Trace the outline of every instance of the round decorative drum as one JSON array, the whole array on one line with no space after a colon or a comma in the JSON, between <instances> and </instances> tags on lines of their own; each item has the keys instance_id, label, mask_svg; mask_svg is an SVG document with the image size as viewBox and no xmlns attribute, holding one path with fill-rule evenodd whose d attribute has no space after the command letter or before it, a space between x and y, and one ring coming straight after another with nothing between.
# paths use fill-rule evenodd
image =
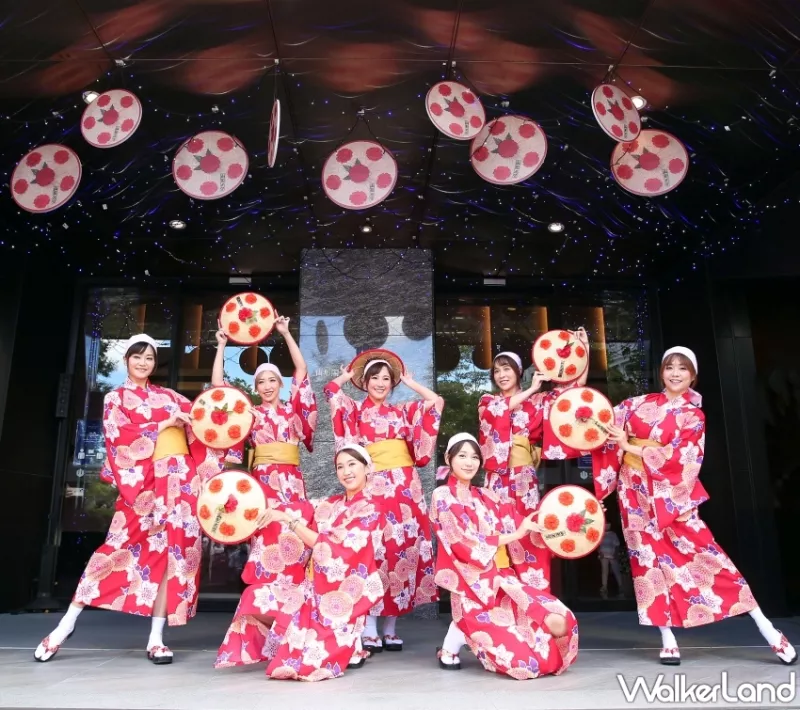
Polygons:
<instances>
[{"instance_id":1,"label":"round decorative drum","mask_svg":"<svg viewBox=\"0 0 800 710\"><path fill-rule=\"evenodd\" d=\"M378 360L383 360L388 363L392 372L392 379L395 386L400 382L400 375L405 374L405 367L403 362L400 357L390 350L376 348L374 349L366 350L355 357L348 366L348 370L354 373L351 381L354 386L363 391L367 391L366 383L363 380L364 372L373 361Z\"/></svg>"},{"instance_id":2,"label":"round decorative drum","mask_svg":"<svg viewBox=\"0 0 800 710\"><path fill-rule=\"evenodd\" d=\"M605 515L600 502L586 489L576 485L562 485L550 490L542 499L538 511L538 523L546 529L542 534L543 541L556 556L566 559L577 559L590 554L598 548L605 532Z\"/></svg>"},{"instance_id":3,"label":"round decorative drum","mask_svg":"<svg viewBox=\"0 0 800 710\"><path fill-rule=\"evenodd\" d=\"M138 98L132 93L126 90L114 89L100 94L97 99L86 107L81 120L81 131L84 138L91 146L98 148L110 148L122 144L130 138L138 128L142 119L142 106Z\"/></svg>"},{"instance_id":4,"label":"round decorative drum","mask_svg":"<svg viewBox=\"0 0 800 710\"><path fill-rule=\"evenodd\" d=\"M536 173L543 165L547 152L547 139L539 124L523 116L512 115L498 118L485 125L471 143L470 158L473 167L480 177L491 183L501 185L514 184L524 181Z\"/></svg>"},{"instance_id":5,"label":"round decorative drum","mask_svg":"<svg viewBox=\"0 0 800 710\"><path fill-rule=\"evenodd\" d=\"M555 436L565 445L580 451L592 451L602 446L608 438L607 426L614 422L613 407L605 395L590 387L574 387L561 393L552 403L548 417Z\"/></svg>"},{"instance_id":6,"label":"round decorative drum","mask_svg":"<svg viewBox=\"0 0 800 710\"><path fill-rule=\"evenodd\" d=\"M641 132L641 120L638 112L631 100L618 86L607 84L602 84L593 91L591 99L592 109L596 120L604 132L616 141L629 141L635 139Z\"/></svg>"},{"instance_id":7,"label":"round decorative drum","mask_svg":"<svg viewBox=\"0 0 800 710\"><path fill-rule=\"evenodd\" d=\"M270 334L274 326L276 315L274 307L269 300L260 294L252 292L245 292L233 296L224 303L220 311L219 317L220 325L233 343L241 345L254 345L266 339Z\"/></svg>"},{"instance_id":8,"label":"round decorative drum","mask_svg":"<svg viewBox=\"0 0 800 710\"><path fill-rule=\"evenodd\" d=\"M235 138L221 131L208 131L200 133L186 141L178 150L173 161L172 172L176 183L183 192L196 199L207 200L219 199L230 194L241 185L247 174L249 164L248 155L244 148Z\"/></svg>"},{"instance_id":9,"label":"round decorative drum","mask_svg":"<svg viewBox=\"0 0 800 710\"><path fill-rule=\"evenodd\" d=\"M10 182L12 197L19 207L31 213L48 213L64 205L75 193L80 183L82 172L82 165L76 153L66 146L59 144L46 144L33 149L22 158L13 172Z\"/></svg>"},{"instance_id":10,"label":"round decorative drum","mask_svg":"<svg viewBox=\"0 0 800 710\"><path fill-rule=\"evenodd\" d=\"M475 137L484 126L486 122L485 110L480 100L473 91L460 83L449 81L436 83L426 95L425 104L428 115L433 124L445 135L458 140L469 140Z\"/></svg>"},{"instance_id":11,"label":"round decorative drum","mask_svg":"<svg viewBox=\"0 0 800 710\"><path fill-rule=\"evenodd\" d=\"M256 523L258 518L266 509L266 498L260 483L245 471L232 469L216 474L208 480L197 502L197 508L199 524L206 536L218 543L228 545L236 545L249 539L258 529Z\"/></svg>"},{"instance_id":12,"label":"round decorative drum","mask_svg":"<svg viewBox=\"0 0 800 710\"><path fill-rule=\"evenodd\" d=\"M357 140L346 144L330 154L323 167L322 176L323 188L328 198L337 205L345 209L358 210L373 207L388 197L396 183L398 175L397 163L392 153L379 143L367 140Z\"/></svg>"},{"instance_id":13,"label":"round decorative drum","mask_svg":"<svg viewBox=\"0 0 800 710\"><path fill-rule=\"evenodd\" d=\"M225 385L218 387L213 387L202 392L193 402L191 408L191 428L198 439L210 448L222 450L230 448L244 441L252 429L254 417L250 410L252 404L247 395L236 387Z\"/></svg>"},{"instance_id":14,"label":"round decorative drum","mask_svg":"<svg viewBox=\"0 0 800 710\"><path fill-rule=\"evenodd\" d=\"M652 197L665 194L676 188L683 180L688 172L689 158L687 151L682 142L670 134L660 130L645 129L641 131L639 137L633 141L617 144L612 152L611 163L611 171L618 184L627 191L640 196Z\"/></svg>"},{"instance_id":15,"label":"round decorative drum","mask_svg":"<svg viewBox=\"0 0 800 710\"><path fill-rule=\"evenodd\" d=\"M271 114L269 136L267 153L268 165L271 169L275 164L278 150L281 118L281 105L279 100L275 98Z\"/></svg>"},{"instance_id":16,"label":"round decorative drum","mask_svg":"<svg viewBox=\"0 0 800 710\"><path fill-rule=\"evenodd\" d=\"M562 384L574 381L583 375L589 363L589 355L584 344L579 340L574 332L563 330L553 330L543 334L534 342L531 352L531 358L537 370L550 377L551 381Z\"/></svg>"}]
</instances>

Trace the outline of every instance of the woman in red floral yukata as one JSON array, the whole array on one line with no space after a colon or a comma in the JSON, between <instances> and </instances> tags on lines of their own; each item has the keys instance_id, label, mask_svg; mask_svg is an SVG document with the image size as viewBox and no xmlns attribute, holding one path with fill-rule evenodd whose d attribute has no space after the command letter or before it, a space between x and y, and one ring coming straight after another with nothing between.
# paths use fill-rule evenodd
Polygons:
<instances>
[{"instance_id":1,"label":"woman in red floral yukata","mask_svg":"<svg viewBox=\"0 0 800 710\"><path fill-rule=\"evenodd\" d=\"M617 490L624 535L629 554L640 624L659 627L662 635L661 664L678 666L681 655L671 627L695 627L748 612L782 663L793 664L798 655L784 635L764 616L745 580L700 517L698 507L710 498L699 479L705 444L705 416L701 408L702 398L693 388L698 372L697 358L689 348L675 347L664 353L660 370L664 390L626 400L615 408L615 425L611 425L609 441L592 455L596 495L601 500Z\"/></svg>"},{"instance_id":2,"label":"woman in red floral yukata","mask_svg":"<svg viewBox=\"0 0 800 710\"><path fill-rule=\"evenodd\" d=\"M195 615L202 552L200 528L196 515L196 501L203 481L222 470L222 453L211 450L197 440L188 425L190 401L172 390L151 384L149 380L157 365L157 344L149 335L135 335L128 340L124 359L129 374L123 385L105 395L103 420L109 469L119 493L112 522L104 544L93 554L82 576L70 606L56 628L38 645L33 657L42 662L52 660L65 640L72 635L77 617L86 605L153 618L146 656L155 664L171 664L173 655L162 639L164 625L184 625Z\"/></svg>"},{"instance_id":3,"label":"woman in red floral yukata","mask_svg":"<svg viewBox=\"0 0 800 710\"><path fill-rule=\"evenodd\" d=\"M453 618L442 648L438 651L440 668L447 670L461 670L459 652L466 643L487 671L505 674L519 680L562 674L576 659L578 651L578 624L572 612L555 597L525 584L512 568L499 568L495 563L498 547L507 545L512 558L523 558L530 548L538 549L542 529L534 520L535 512L523 517L514 501L502 498L489 488L472 486L472 481L482 466L482 456L477 440L464 432L450 438L445 459L449 467L447 484L434 490L431 505L431 518L440 543L436 561L436 583L450 592Z\"/></svg>"},{"instance_id":4,"label":"woman in red floral yukata","mask_svg":"<svg viewBox=\"0 0 800 710\"><path fill-rule=\"evenodd\" d=\"M444 402L442 398L407 375L399 358L389 350L372 350L359 354L350 370L344 368L341 376L323 388L330 404L334 435L338 446L345 441L354 441L367 448L374 463L368 482L368 492L382 508L386 517L381 573L386 589L385 595L368 618L362 641L365 649L372 652L403 651L403 641L395 634L397 616L408 614L418 605L438 601L438 592L433 577L433 556L430 527L422 486L416 467L427 465L435 450ZM392 405L387 401L395 386L401 382L419 395L422 400ZM355 376L368 395L363 402L357 403L343 392L341 386ZM378 635L376 616L385 617L382 640Z\"/></svg>"},{"instance_id":5,"label":"woman in red floral yukata","mask_svg":"<svg viewBox=\"0 0 800 710\"><path fill-rule=\"evenodd\" d=\"M579 457L581 453L562 444L555 436L549 423L550 406L559 394L570 387L584 386L588 377L588 369L574 382L541 392L542 383L549 378L535 371L530 388L522 391L522 361L516 353L502 352L493 358L492 379L499 393L482 395L478 405L479 427L479 439L485 464L486 476L485 485L506 501L514 501L520 514L525 516L539 508L539 497L537 468L541 460L556 460ZM552 554L543 544L538 550L531 550L525 562L517 566L517 571L526 583L541 591L549 591ZM577 332L561 331L566 338L565 347L582 348L586 357L589 350L588 336L582 327ZM498 565L507 566L509 562L505 549L501 547L498 553Z\"/></svg>"},{"instance_id":6,"label":"woman in red floral yukata","mask_svg":"<svg viewBox=\"0 0 800 710\"><path fill-rule=\"evenodd\" d=\"M311 453L317 420L316 399L308 376L306 363L289 329L289 318L279 316L274 327L285 340L294 365L294 370L288 402L281 402L280 397L283 380L280 370L272 363L261 364L254 373L254 387L263 403L252 409L255 419L250 438L254 448L252 474L261 483L269 506L289 511L308 522L313 518L313 508L307 499L303 476L299 466L301 441ZM258 663L272 657L275 638L270 634L269 613L275 601L271 584L277 580L298 585L303 582L310 553L288 529L287 524L276 521L259 530L250 540L250 553L241 577L247 586L238 605L233 621L218 652L216 667ZM217 334L218 348L212 372L212 386L224 385L224 349L228 338L221 329Z\"/></svg>"}]
</instances>

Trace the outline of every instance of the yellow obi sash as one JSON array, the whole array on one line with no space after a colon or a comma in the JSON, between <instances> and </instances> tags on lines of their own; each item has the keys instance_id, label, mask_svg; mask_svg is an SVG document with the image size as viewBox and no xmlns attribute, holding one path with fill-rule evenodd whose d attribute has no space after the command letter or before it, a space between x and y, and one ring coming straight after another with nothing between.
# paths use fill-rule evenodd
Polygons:
<instances>
[{"instance_id":1,"label":"yellow obi sash","mask_svg":"<svg viewBox=\"0 0 800 710\"><path fill-rule=\"evenodd\" d=\"M153 457L154 461L172 456L185 455L189 454L188 446L185 431L182 427L168 427L159 433L156 442Z\"/></svg>"},{"instance_id":2,"label":"yellow obi sash","mask_svg":"<svg viewBox=\"0 0 800 710\"><path fill-rule=\"evenodd\" d=\"M644 471L644 465L641 457L625 451L623 458L623 463L639 471ZM655 447L660 447L664 446L660 442L644 439L630 438L629 443L635 446L646 447L646 446Z\"/></svg>"},{"instance_id":3,"label":"yellow obi sash","mask_svg":"<svg viewBox=\"0 0 800 710\"><path fill-rule=\"evenodd\" d=\"M500 545L498 549L494 559L495 559L495 563L498 569L509 568L510 566L510 560L508 554L507 547L504 545Z\"/></svg>"},{"instance_id":4,"label":"yellow obi sash","mask_svg":"<svg viewBox=\"0 0 800 710\"><path fill-rule=\"evenodd\" d=\"M393 439L369 444L365 447L372 459L374 471L384 471L398 468L413 467L414 463L410 456L406 442L398 439Z\"/></svg>"},{"instance_id":5,"label":"yellow obi sash","mask_svg":"<svg viewBox=\"0 0 800 710\"><path fill-rule=\"evenodd\" d=\"M512 444L509 462L511 468L516 468L524 466L538 466L541 459L541 449L538 447L533 447L528 438L520 435L514 435L512 438Z\"/></svg>"},{"instance_id":6,"label":"yellow obi sash","mask_svg":"<svg viewBox=\"0 0 800 710\"><path fill-rule=\"evenodd\" d=\"M276 442L272 443L256 445L254 449L250 451L249 455L250 459L250 469L254 466L273 464L288 464L298 466L300 462L299 451L299 446L294 444L282 442Z\"/></svg>"}]
</instances>

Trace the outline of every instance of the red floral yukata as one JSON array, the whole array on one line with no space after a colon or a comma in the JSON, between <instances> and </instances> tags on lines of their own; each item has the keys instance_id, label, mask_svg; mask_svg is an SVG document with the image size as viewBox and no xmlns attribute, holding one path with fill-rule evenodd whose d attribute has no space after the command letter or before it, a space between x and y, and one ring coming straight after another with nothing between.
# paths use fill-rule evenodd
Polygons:
<instances>
[{"instance_id":1,"label":"red floral yukata","mask_svg":"<svg viewBox=\"0 0 800 710\"><path fill-rule=\"evenodd\" d=\"M672 401L663 393L654 393L625 400L615 408L616 423L631 436L644 441L642 459L623 454L616 444L608 443L592 454L596 496L602 500L616 489L620 508L624 535L630 558L640 625L694 627L752 611L757 605L748 584L717 542L699 515L698 506L710 498L699 479L705 444L705 417L701 408L702 398L697 392L690 390Z\"/></svg>"},{"instance_id":2,"label":"red floral yukata","mask_svg":"<svg viewBox=\"0 0 800 710\"><path fill-rule=\"evenodd\" d=\"M468 645L487 671L506 674L518 680L561 674L576 660L578 652L578 624L572 612L557 598L524 583L512 568L498 569L495 563L500 535L514 532L524 518L513 501L505 500L489 489L465 484L450 475L447 485L438 487L432 494L431 518L440 543L436 561L436 583L450 591L453 621L465 637ZM533 533L508 545L510 558L520 560L541 535ZM567 622L567 634L559 639L550 634L543 620L552 613L564 616Z\"/></svg>"},{"instance_id":3,"label":"red floral yukata","mask_svg":"<svg viewBox=\"0 0 800 710\"><path fill-rule=\"evenodd\" d=\"M479 423L479 441L486 471L485 486L498 495L501 500L514 502L519 513L524 517L537 510L540 502L535 456L533 465L511 466L511 454L514 437L521 437L527 440L532 450L542 444L542 458L546 460L560 460L579 457L582 453L563 444L556 438L549 421L549 411L553 402L563 389L537 393L523 402L512 411L509 406L510 398L499 395L484 394L478 405ZM539 546L530 549L526 555L525 561L514 567L525 583L541 591L549 591L552 553L542 542Z\"/></svg>"},{"instance_id":4,"label":"red floral yukata","mask_svg":"<svg viewBox=\"0 0 800 710\"><path fill-rule=\"evenodd\" d=\"M387 592L371 613L376 616L400 616L411 612L417 605L438 601L438 591L434 580L433 557L430 526L421 482L416 467L428 465L435 450L441 419L440 405L434 404L426 412L423 401L377 405L368 397L359 404L345 394L336 383L332 382L323 388L331 408L331 416L337 449L346 442L354 442L366 447L371 444L388 440L403 440L415 465L370 473L367 493L377 501L386 516L386 526L384 534L384 558L381 564L381 575Z\"/></svg>"},{"instance_id":5,"label":"red floral yukata","mask_svg":"<svg viewBox=\"0 0 800 710\"><path fill-rule=\"evenodd\" d=\"M123 386L105 395L103 416L107 455L105 479L110 475L119 491L114 514L106 540L91 557L79 582L73 601L80 604L151 617L159 586L166 575L168 624L172 626L184 625L195 615L202 553L200 528L196 515L196 500L202 483L222 469L225 452L213 451L197 440L189 427L185 429L190 455L170 455L153 461L159 422L167 420L177 411L190 412L190 400L170 389L150 384L140 387L128 379Z\"/></svg>"},{"instance_id":6,"label":"red floral yukata","mask_svg":"<svg viewBox=\"0 0 800 710\"><path fill-rule=\"evenodd\" d=\"M274 522L257 532L250 540L249 558L242 572L242 579L247 586L241 598L232 623L219 650L215 667L225 667L261 662L273 657L278 639L276 627L272 633L258 617L271 617L283 604L287 608L299 605L303 598L302 591L297 588L304 580L310 552L284 523ZM299 446L301 441L309 452L313 451L313 438L317 421L316 399L307 375L298 383L295 372L292 382L289 400L274 408L263 404L256 408L264 418L256 421L250 437L253 446L277 443ZM310 524L313 518L313 506L307 501L304 481L299 466L288 463L268 463L254 466L251 473L261 484L270 507L287 511Z\"/></svg>"}]
</instances>

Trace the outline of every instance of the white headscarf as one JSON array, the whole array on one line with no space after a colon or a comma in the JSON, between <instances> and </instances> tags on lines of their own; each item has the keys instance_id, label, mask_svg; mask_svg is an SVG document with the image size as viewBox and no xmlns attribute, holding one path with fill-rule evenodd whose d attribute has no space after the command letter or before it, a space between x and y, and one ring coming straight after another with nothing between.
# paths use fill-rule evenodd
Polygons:
<instances>
[{"instance_id":1,"label":"white headscarf","mask_svg":"<svg viewBox=\"0 0 800 710\"><path fill-rule=\"evenodd\" d=\"M372 465L372 460L367 450L362 446L355 443L345 443L336 453L336 457L341 452L350 450L358 453L367 463L367 465Z\"/></svg>"},{"instance_id":2,"label":"white headscarf","mask_svg":"<svg viewBox=\"0 0 800 710\"><path fill-rule=\"evenodd\" d=\"M493 362L497 360L499 357L504 356L508 357L514 361L518 366L521 372L523 369L522 362L520 357L515 353L508 351L498 353L493 359Z\"/></svg>"},{"instance_id":3,"label":"white headscarf","mask_svg":"<svg viewBox=\"0 0 800 710\"><path fill-rule=\"evenodd\" d=\"M683 355L689 359L693 366L696 374L698 373L698 365L696 356L694 352L688 348L681 346L678 346L671 348L665 352L662 358L662 363L666 361L669 356L676 354Z\"/></svg>"},{"instance_id":4,"label":"white headscarf","mask_svg":"<svg viewBox=\"0 0 800 710\"><path fill-rule=\"evenodd\" d=\"M140 343L145 343L151 346L156 354L158 350L158 346L155 340L151 337L145 334L138 334L130 337L126 343L124 352L127 353L130 348L135 344Z\"/></svg>"},{"instance_id":5,"label":"white headscarf","mask_svg":"<svg viewBox=\"0 0 800 710\"><path fill-rule=\"evenodd\" d=\"M265 363L259 366L258 366L254 374L254 386L257 382L260 374L265 371L270 371L275 373L281 381L283 377L278 367L271 363Z\"/></svg>"}]
</instances>

